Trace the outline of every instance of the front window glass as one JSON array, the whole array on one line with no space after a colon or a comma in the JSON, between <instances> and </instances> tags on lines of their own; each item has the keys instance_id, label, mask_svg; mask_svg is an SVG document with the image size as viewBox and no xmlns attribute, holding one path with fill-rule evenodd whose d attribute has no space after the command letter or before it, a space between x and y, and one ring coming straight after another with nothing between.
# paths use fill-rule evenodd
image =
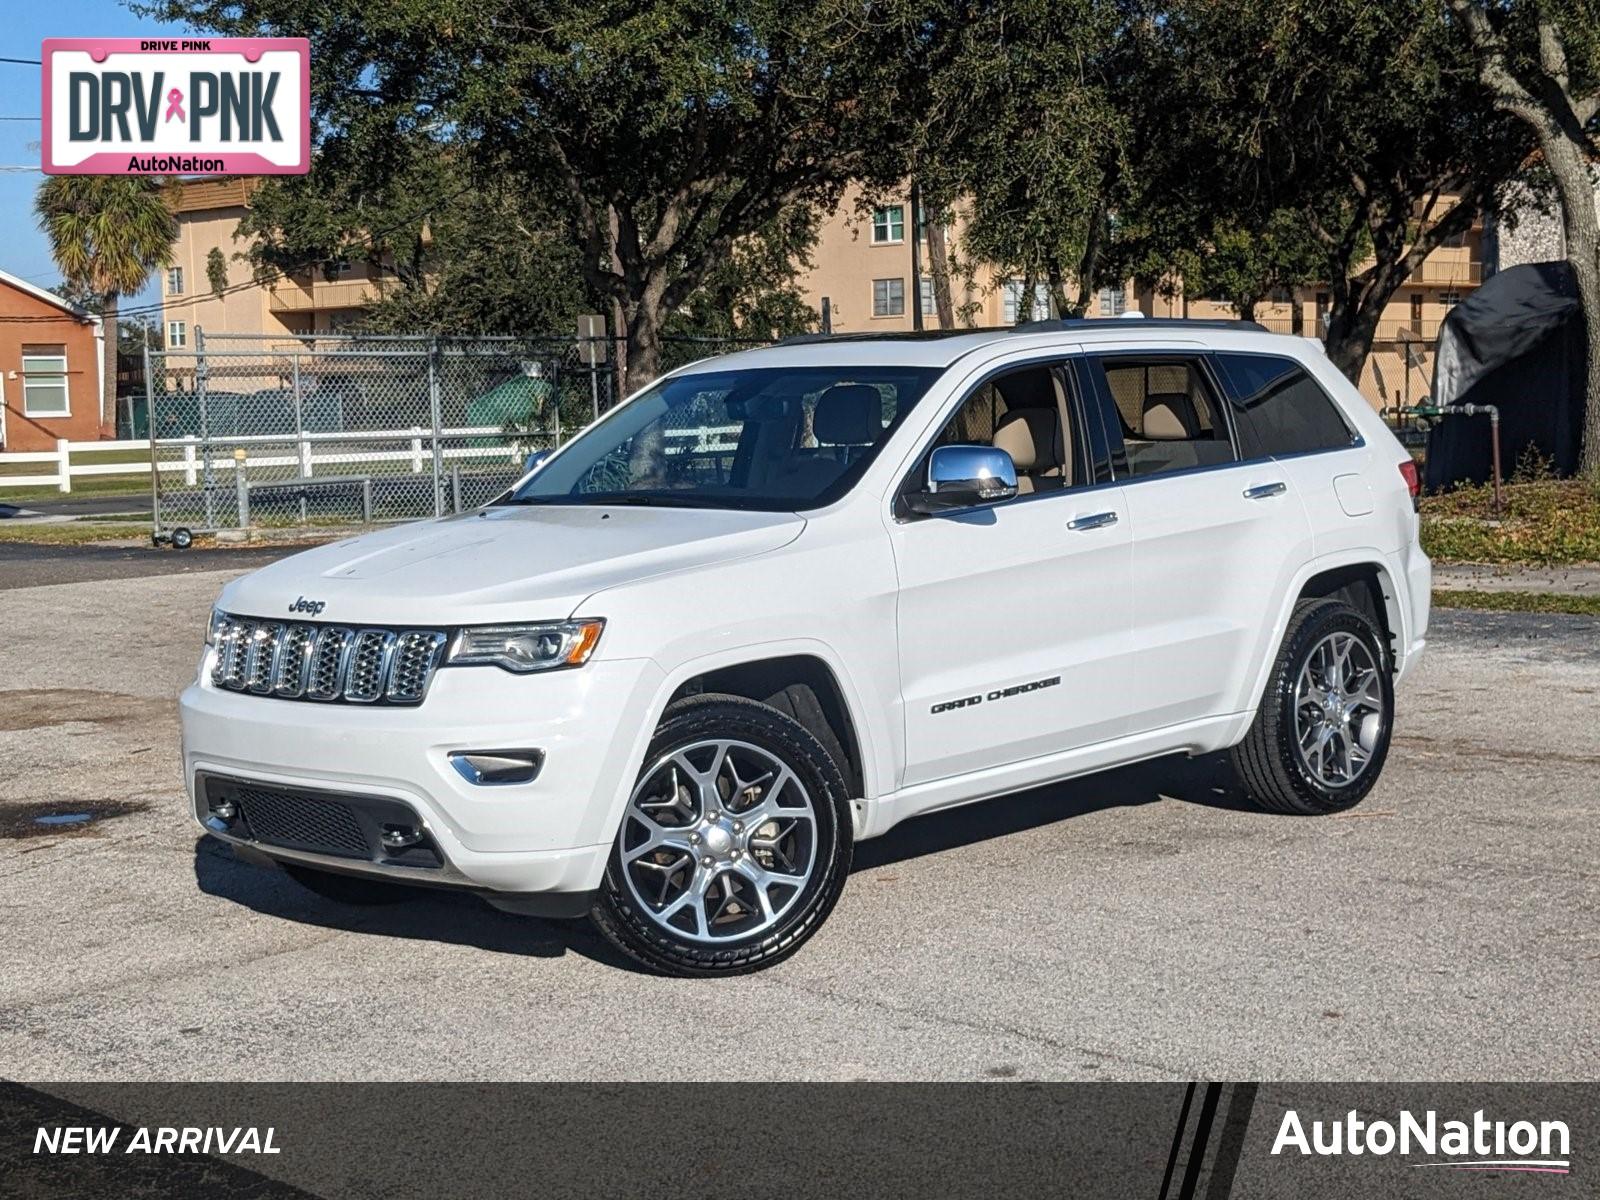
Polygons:
<instances>
[{"instance_id":1,"label":"front window glass","mask_svg":"<svg viewBox=\"0 0 1600 1200\"><path fill-rule=\"evenodd\" d=\"M506 499L512 504L633 504L791 511L832 503L856 482L888 437L940 373L940 368L870 367L769 368L697 373L663 381L578 437Z\"/></svg>"}]
</instances>

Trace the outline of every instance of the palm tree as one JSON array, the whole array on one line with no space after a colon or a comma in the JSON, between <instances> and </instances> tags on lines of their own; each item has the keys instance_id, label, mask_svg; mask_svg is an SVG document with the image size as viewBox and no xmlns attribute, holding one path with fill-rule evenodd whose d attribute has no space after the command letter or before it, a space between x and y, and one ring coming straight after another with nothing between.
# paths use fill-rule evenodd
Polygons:
<instances>
[{"instance_id":1,"label":"palm tree","mask_svg":"<svg viewBox=\"0 0 1600 1200\"><path fill-rule=\"evenodd\" d=\"M139 176L58 175L47 178L37 192L35 207L40 226L50 240L53 256L68 285L102 298L107 380L116 380L117 298L140 291L155 271L170 264L178 224L164 197L168 185L161 179Z\"/></svg>"}]
</instances>

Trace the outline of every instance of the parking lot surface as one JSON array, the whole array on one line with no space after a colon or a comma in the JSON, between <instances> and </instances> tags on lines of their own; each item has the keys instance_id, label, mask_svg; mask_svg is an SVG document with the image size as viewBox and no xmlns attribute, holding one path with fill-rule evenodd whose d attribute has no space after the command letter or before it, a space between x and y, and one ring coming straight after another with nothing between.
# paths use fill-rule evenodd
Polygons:
<instances>
[{"instance_id":1,"label":"parking lot surface","mask_svg":"<svg viewBox=\"0 0 1600 1200\"><path fill-rule=\"evenodd\" d=\"M472 899L433 894L380 910L338 907L196 835L179 780L175 696L192 673L208 609L219 586L247 564L192 555L178 574L129 570L31 586L5 561L0 669L0 1058L10 1079L940 1079L944 1078L1591 1079L1600 1073L1600 928L1596 910L1600 800L1600 620L1575 617L1440 612L1422 668L1401 689L1396 741L1382 782L1355 812L1325 820L1257 814L1241 804L1218 761L1164 760L918 820L858 849L858 867L830 924L792 961L758 976L714 982L663 980L631 971L589 928L503 916Z\"/></svg>"}]
</instances>

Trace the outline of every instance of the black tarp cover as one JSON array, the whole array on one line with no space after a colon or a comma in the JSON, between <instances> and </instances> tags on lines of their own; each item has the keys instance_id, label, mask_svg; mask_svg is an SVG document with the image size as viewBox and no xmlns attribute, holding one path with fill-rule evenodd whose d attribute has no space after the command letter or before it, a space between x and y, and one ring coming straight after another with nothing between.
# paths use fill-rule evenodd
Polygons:
<instances>
[{"instance_id":1,"label":"black tarp cover","mask_svg":"<svg viewBox=\"0 0 1600 1200\"><path fill-rule=\"evenodd\" d=\"M1502 468L1508 474L1531 445L1563 475L1576 471L1581 438L1584 338L1576 288L1569 265L1561 261L1520 265L1494 275L1445 317L1436 346L1433 402L1441 406L1494 405L1500 411ZM1428 441L1425 482L1430 489L1488 480L1491 474L1490 423L1486 416L1448 418L1433 426Z\"/></svg>"}]
</instances>

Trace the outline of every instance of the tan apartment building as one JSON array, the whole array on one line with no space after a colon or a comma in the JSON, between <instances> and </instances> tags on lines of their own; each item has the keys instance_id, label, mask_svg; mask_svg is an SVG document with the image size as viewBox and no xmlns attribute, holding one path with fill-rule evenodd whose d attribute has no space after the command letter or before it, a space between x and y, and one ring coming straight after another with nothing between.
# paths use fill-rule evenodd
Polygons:
<instances>
[{"instance_id":1,"label":"tan apartment building","mask_svg":"<svg viewBox=\"0 0 1600 1200\"><path fill-rule=\"evenodd\" d=\"M821 226L810 269L799 280L807 301L820 312L826 300L833 332L911 331L914 327L913 303L920 307L924 329L938 329L925 237L917 248L921 271L919 294L913 298L910 198L895 195L879 205L863 206L860 189L851 188ZM1360 386L1375 407L1422 400L1430 387L1434 342L1446 313L1483 280L1483 231L1481 223L1431 255L1387 304ZM1034 319L1049 317L1049 299L1042 286L1027 298L1023 283L979 266L970 280L952 278L953 302L960 323L974 327L1011 325L1030 308ZM1237 315L1228 304L1179 293L1169 297L1127 281L1123 286L1101 288L1090 307L1090 316L1117 317L1131 310L1158 317L1219 318ZM1255 319L1274 332L1317 336L1331 301L1327 288L1311 285L1274 298L1259 307ZM958 257L961 221L946 234Z\"/></svg>"},{"instance_id":2,"label":"tan apartment building","mask_svg":"<svg viewBox=\"0 0 1600 1200\"><path fill-rule=\"evenodd\" d=\"M283 336L335 333L357 320L362 306L379 296L383 282L366 262L354 259L333 264L332 271L321 267L256 286L249 254L252 240L235 236L260 179L241 177L185 182L170 199L178 224L178 238L173 249L173 261L162 277L162 331L169 349L193 350L197 328L209 335L244 334ZM221 256L221 278L213 279L214 251Z\"/></svg>"}]
</instances>

